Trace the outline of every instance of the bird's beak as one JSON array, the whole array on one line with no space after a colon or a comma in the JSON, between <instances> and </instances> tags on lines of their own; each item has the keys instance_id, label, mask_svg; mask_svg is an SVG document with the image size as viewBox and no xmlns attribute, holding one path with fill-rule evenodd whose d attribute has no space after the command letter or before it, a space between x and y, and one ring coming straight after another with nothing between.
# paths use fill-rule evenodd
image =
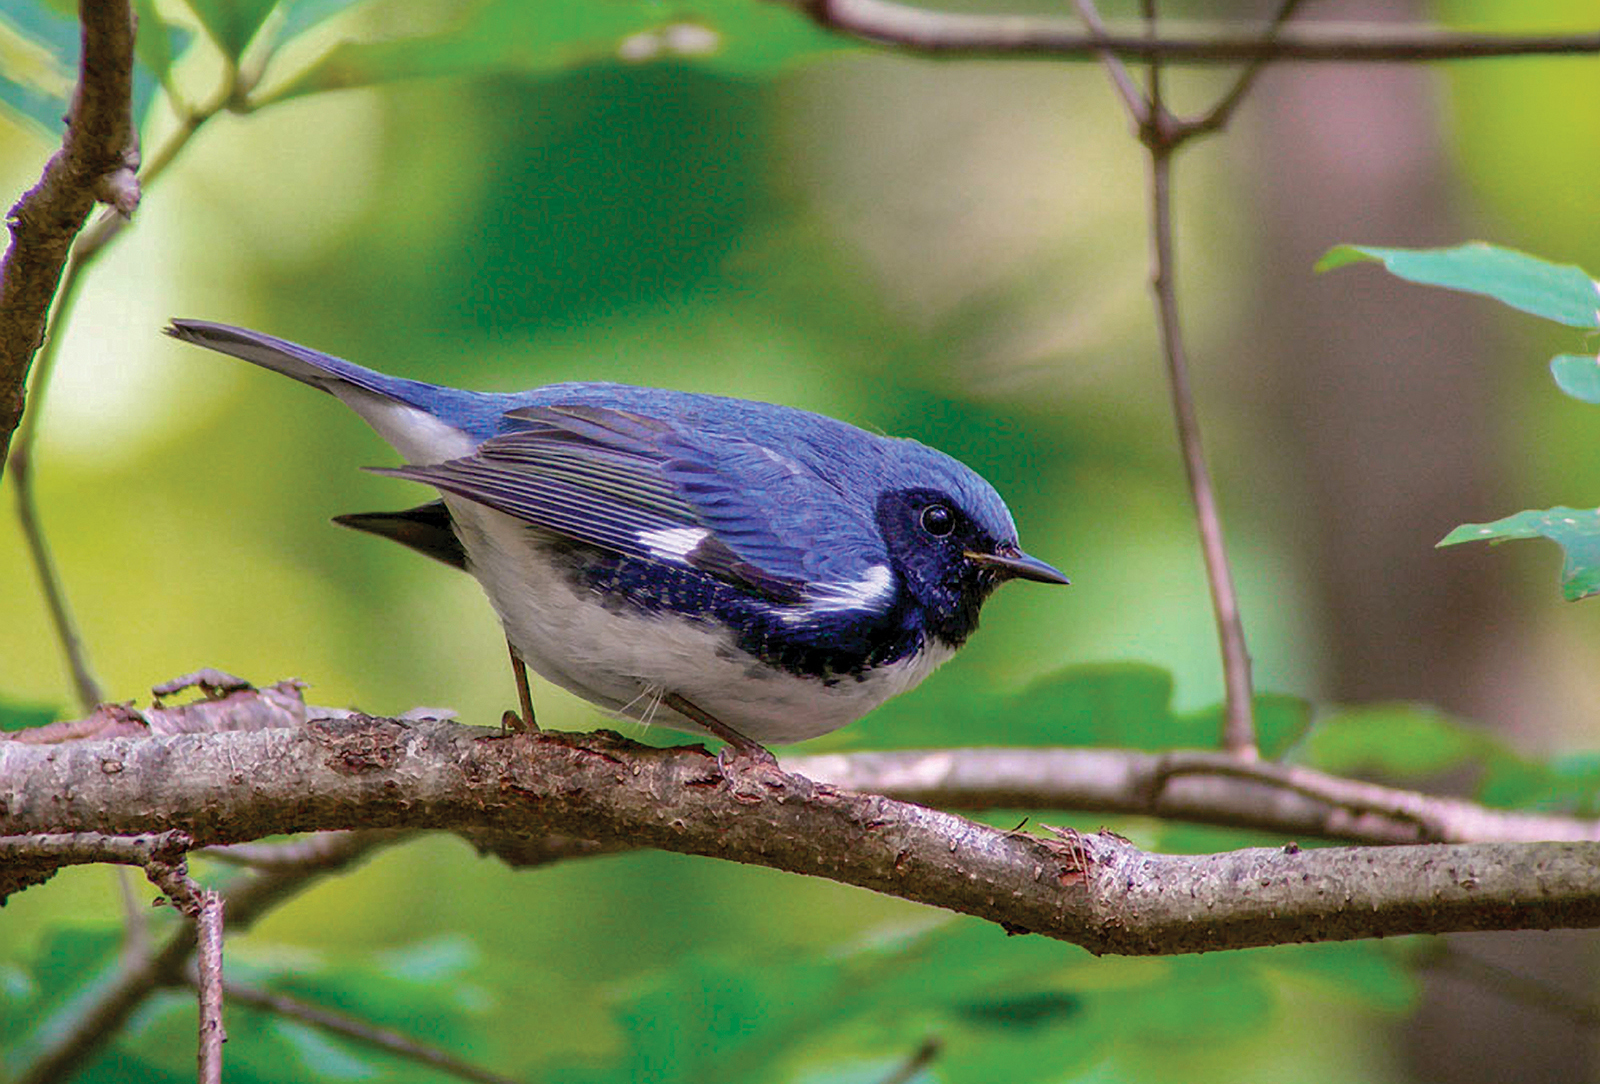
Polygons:
<instances>
[{"instance_id":1,"label":"bird's beak","mask_svg":"<svg viewBox=\"0 0 1600 1084\"><path fill-rule=\"evenodd\" d=\"M1070 583L1067 577L1050 565L1024 553L1012 545L1002 544L992 553L976 551L965 551L967 559L978 565L995 569L1005 576L1030 580L1036 582L1066 585Z\"/></svg>"}]
</instances>

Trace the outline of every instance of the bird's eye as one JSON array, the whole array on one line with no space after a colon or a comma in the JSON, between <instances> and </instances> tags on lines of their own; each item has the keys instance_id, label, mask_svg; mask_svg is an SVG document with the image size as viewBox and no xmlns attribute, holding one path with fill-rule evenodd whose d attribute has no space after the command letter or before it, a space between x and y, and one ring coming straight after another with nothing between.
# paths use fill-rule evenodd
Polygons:
<instances>
[{"instance_id":1,"label":"bird's eye","mask_svg":"<svg viewBox=\"0 0 1600 1084\"><path fill-rule=\"evenodd\" d=\"M948 536L954 529L956 521L955 513L947 506L942 504L932 504L922 511L920 521L922 528L931 535L938 537Z\"/></svg>"}]
</instances>

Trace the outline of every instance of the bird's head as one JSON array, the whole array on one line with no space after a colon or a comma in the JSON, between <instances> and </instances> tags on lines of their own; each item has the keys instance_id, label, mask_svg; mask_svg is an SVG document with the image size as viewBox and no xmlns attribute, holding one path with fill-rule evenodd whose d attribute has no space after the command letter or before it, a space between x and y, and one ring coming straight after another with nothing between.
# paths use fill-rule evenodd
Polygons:
<instances>
[{"instance_id":1,"label":"bird's head","mask_svg":"<svg viewBox=\"0 0 1600 1084\"><path fill-rule=\"evenodd\" d=\"M973 471L948 456L905 441L915 451L903 461L912 471L895 470L895 477L883 479L876 505L876 520L903 590L921 611L926 630L951 647L960 646L976 627L982 604L998 585L1012 578L1067 585L1068 579L1053 567L1021 551L1010 511L993 487Z\"/></svg>"}]
</instances>

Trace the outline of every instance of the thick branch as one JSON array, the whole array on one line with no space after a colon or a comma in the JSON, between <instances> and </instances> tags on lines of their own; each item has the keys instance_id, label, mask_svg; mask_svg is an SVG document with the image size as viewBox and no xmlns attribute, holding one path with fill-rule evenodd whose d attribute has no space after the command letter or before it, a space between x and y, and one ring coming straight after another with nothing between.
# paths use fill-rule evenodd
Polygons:
<instances>
[{"instance_id":1,"label":"thick branch","mask_svg":"<svg viewBox=\"0 0 1600 1084\"><path fill-rule=\"evenodd\" d=\"M1110 27L1104 36L1085 30L1077 20L1047 16L975 14L937 11L889 0L792 0L821 25L867 40L932 55L998 57L1091 58L1103 49L1125 58L1200 63L1226 63L1267 60L1335 62L1406 62L1536 55L1578 55L1600 52L1600 32L1569 34L1504 34L1461 32L1422 27L1386 25L1366 26L1310 23L1267 37L1253 27L1225 30L1172 29L1175 24L1165 23L1161 37L1150 37L1144 30Z\"/></svg>"},{"instance_id":2,"label":"thick branch","mask_svg":"<svg viewBox=\"0 0 1600 1084\"><path fill-rule=\"evenodd\" d=\"M126 216L138 203L136 139L131 114L134 18L127 0L81 0L82 54L79 80L62 147L48 162L39 181L10 211L11 244L0 266L0 470L5 462L10 438L22 416L27 373L43 338L51 303L74 239L97 200L106 202Z\"/></svg>"},{"instance_id":3,"label":"thick branch","mask_svg":"<svg viewBox=\"0 0 1600 1084\"><path fill-rule=\"evenodd\" d=\"M0 742L0 833L96 831L112 834L183 829L200 844L241 842L277 833L360 827L500 831L528 835L558 834L735 860L841 881L1076 943L1096 952L1174 953L1285 942L1478 929L1600 926L1600 843L1489 844L1369 849L1259 849L1196 857L1150 855L1112 836L1050 840L993 829L906 802L839 791L778 770L754 769L729 778L699 749L648 749L612 735L512 735L449 724L351 717L290 728L37 746Z\"/></svg>"}]
</instances>

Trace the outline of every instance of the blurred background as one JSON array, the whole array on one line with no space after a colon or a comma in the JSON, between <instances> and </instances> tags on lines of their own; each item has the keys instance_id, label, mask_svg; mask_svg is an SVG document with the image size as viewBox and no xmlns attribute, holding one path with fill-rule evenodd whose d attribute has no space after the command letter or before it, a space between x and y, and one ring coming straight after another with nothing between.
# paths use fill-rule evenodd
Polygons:
<instances>
[{"instance_id":1,"label":"blurred background","mask_svg":"<svg viewBox=\"0 0 1600 1084\"><path fill-rule=\"evenodd\" d=\"M938 677L879 717L800 750L1008 742L1014 721L983 706L1071 665L1140 662L1169 673L1178 711L1212 706L1221 694L1214 633L1148 300L1146 166L1102 71L1091 63L924 62L829 41L767 4L748 20L785 62L747 53L623 62L599 53L559 65L517 55L516 33L542 6L371 0L304 31L272 60L261 87L288 86L333 43L478 28L435 53L437 77L302 95L205 125L86 280L45 403L35 479L42 513L96 670L112 699L145 699L153 683L208 665L257 681L303 678L311 701L385 714L426 704L487 724L515 701L495 620L471 579L326 520L426 500L425 490L358 471L394 455L335 401L278 377L162 338L172 315L245 324L404 376L487 390L592 378L787 402L948 450L991 479L1013 507L1025 547L1073 577L1071 590L1007 588L985 610L983 631ZM1600 225L1589 193L1600 153L1600 68L1591 58L1493 61L1433 67L1281 66L1268 71L1228 132L1183 152L1177 166L1180 299L1259 687L1326 704L1424 701L1498 733L1532 757L1589 746L1600 689L1600 608L1560 602L1554 546L1432 548L1456 524L1554 504L1593 505L1600 481L1594 412L1555 391L1543 363L1572 340L1488 303L1406 285L1367 267L1314 276L1315 259L1336 242L1441 246L1479 237L1600 272ZM230 946L230 962L427 1028L487 1064L534 1079L879 1080L928 1033L945 1045L926 1080L1596 1080L1594 1033L1563 1012L1515 1005L1487 984L1405 967L1404 952L1242 953L1189 960L1105 961L824 882L651 853L515 874L442 837L409 844L296 899ZM0 917L0 974L21 1006L42 959L66 965L118 929L112 876L91 867L19 895ZM7 500L0 535L0 699L74 715L71 686ZM267 1019L236 1028L229 1065L265 1078L435 1079ZM1600 5L1590 2L1387 4L1323 0L1310 16L1530 30L1593 27ZM1483 958L1536 971L1577 998L1596 994L1589 937L1469 938ZM156 1005L118 1047L146 1079L193 1074L181 994ZM0 183L13 195L35 181L57 131L0 112ZM540 682L541 723L677 741L612 719ZM203 35L180 56L173 79L198 101L217 84L220 61ZM1240 846L1245 836L1118 825L1143 846ZM1177 71L1169 88L1178 105L1198 110L1228 84L1226 72ZM1273 5L1241 2L1172 8L1205 20L1262 17ZM861 1003L823 1019L794 1014L847 982ZM30 27L62 16L11 0L3 16ZM174 125L159 100L146 123L146 154Z\"/></svg>"}]
</instances>

